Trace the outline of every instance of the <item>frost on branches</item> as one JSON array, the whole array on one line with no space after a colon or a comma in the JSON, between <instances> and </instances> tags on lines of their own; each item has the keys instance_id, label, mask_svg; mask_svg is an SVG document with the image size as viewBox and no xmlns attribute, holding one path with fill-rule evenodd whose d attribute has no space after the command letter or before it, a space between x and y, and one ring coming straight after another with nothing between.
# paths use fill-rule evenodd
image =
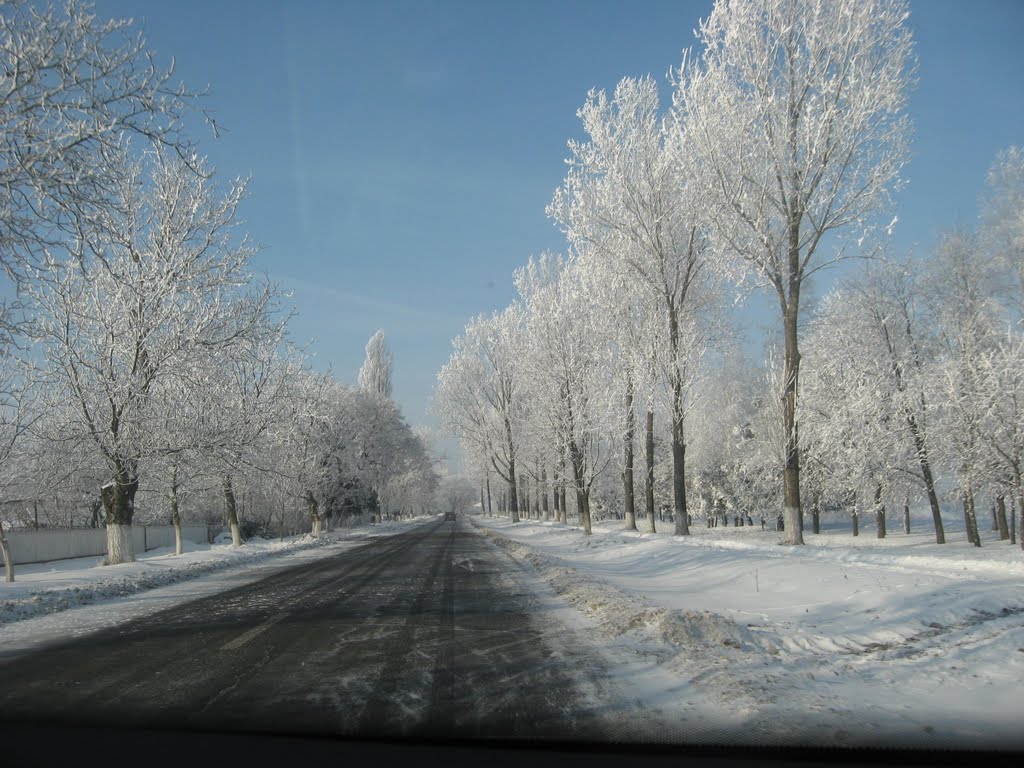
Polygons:
<instances>
[{"instance_id":1,"label":"frost on branches","mask_svg":"<svg viewBox=\"0 0 1024 768\"><path fill-rule=\"evenodd\" d=\"M131 549L121 540L132 519L142 463L156 454L177 448L162 442L163 394L188 383L191 355L215 351L225 353L261 329L270 295L267 290L249 290L248 261L253 251L246 241L233 238L237 207L244 194L244 184L236 184L222 195L216 191L200 160L156 151L133 157L127 146L117 146L104 154L109 168L116 169L108 196L77 217L75 234L66 243L69 252L63 261L49 255L28 292L36 315L31 334L46 352L51 392L74 405L60 430L64 438L87 442L108 472L99 492L105 509L111 563L133 560Z\"/></svg>"},{"instance_id":2,"label":"frost on branches","mask_svg":"<svg viewBox=\"0 0 1024 768\"><path fill-rule=\"evenodd\" d=\"M719 0L697 35L706 49L699 61L685 61L676 74L677 85L673 113L680 144L691 149L719 249L736 257L727 267L734 276L751 275L778 299L785 347L783 384L785 455L783 507L787 542L802 544L799 444L797 434L797 397L800 360L798 329L801 291L807 278L848 251L841 246L836 256L824 257L819 247L827 234L849 232L861 243L875 214L884 213L908 155L909 121L904 112L914 65L907 4L901 0L847 0L812 4L780 0Z\"/></svg>"}]
</instances>

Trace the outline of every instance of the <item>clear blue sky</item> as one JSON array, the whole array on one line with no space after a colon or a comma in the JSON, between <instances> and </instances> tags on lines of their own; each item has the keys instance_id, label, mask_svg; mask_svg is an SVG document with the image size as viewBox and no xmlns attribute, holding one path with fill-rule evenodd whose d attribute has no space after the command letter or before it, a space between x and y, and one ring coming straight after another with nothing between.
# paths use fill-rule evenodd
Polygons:
<instances>
[{"instance_id":1,"label":"clear blue sky","mask_svg":"<svg viewBox=\"0 0 1024 768\"><path fill-rule=\"evenodd\" d=\"M178 76L192 87L211 86L207 104L226 131L218 141L202 133L203 149L223 177L252 175L251 198L242 209L250 234L265 247L257 266L292 290L300 314L293 326L296 339L313 339L317 366L354 383L366 340L382 326L394 352L395 397L412 423L424 423L436 372L447 359L451 341L471 315L503 307L513 298L512 271L534 253L565 246L543 210L563 178L567 139L581 136L576 113L590 87L612 89L620 77L648 74L661 78L694 41L693 30L713 2L557 0L397 2L159 0L96 0L97 15L135 18L161 61L176 57ZM921 71L911 104L916 136L908 188L900 195L894 247L927 249L943 227L973 221L986 170L1000 148L1024 142L1024 1L917 1L911 7Z\"/></svg>"}]
</instances>

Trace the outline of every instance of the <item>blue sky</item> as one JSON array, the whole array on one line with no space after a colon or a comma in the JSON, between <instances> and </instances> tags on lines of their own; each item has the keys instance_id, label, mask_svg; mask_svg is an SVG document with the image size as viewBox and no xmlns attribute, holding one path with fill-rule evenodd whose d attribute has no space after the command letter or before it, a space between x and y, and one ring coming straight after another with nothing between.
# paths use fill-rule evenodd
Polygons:
<instances>
[{"instance_id":1,"label":"blue sky","mask_svg":"<svg viewBox=\"0 0 1024 768\"><path fill-rule=\"evenodd\" d=\"M251 198L242 209L249 233L265 247L256 266L293 291L299 314L293 326L296 340L314 339L315 365L354 383L366 339L383 327L395 354L394 397L412 423L431 422L426 413L436 373L447 358L451 340L471 316L505 306L513 298L512 271L534 253L564 248L562 237L543 211L563 177L567 139L582 136L575 113L591 87L611 90L621 76L664 75L694 41L693 31L713 2L555 0L398 2L143 0L95 0L100 17L133 17L162 62L176 59L177 75L193 88L211 86L206 102L225 131L217 141L198 129L204 151L223 178L251 175ZM899 194L893 248L926 250L943 227L973 221L987 168L1000 148L1024 142L1024 2L927 0L910 6L921 70L910 108L916 135L908 188ZM749 314L752 334L772 319Z\"/></svg>"}]
</instances>

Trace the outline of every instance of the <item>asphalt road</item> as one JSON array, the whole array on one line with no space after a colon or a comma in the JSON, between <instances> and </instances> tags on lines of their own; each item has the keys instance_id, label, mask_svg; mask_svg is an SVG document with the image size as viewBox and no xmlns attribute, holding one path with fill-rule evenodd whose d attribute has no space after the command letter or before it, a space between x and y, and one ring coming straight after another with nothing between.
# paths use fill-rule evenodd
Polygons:
<instances>
[{"instance_id":1,"label":"asphalt road","mask_svg":"<svg viewBox=\"0 0 1024 768\"><path fill-rule=\"evenodd\" d=\"M56 722L395 738L597 740L615 739L615 711L620 708L597 658L580 638L551 616L550 604L531 590L520 566L464 521L448 522L438 519L392 537L385 537L335 556L278 572L267 578L0 665L0 715Z\"/></svg>"}]
</instances>

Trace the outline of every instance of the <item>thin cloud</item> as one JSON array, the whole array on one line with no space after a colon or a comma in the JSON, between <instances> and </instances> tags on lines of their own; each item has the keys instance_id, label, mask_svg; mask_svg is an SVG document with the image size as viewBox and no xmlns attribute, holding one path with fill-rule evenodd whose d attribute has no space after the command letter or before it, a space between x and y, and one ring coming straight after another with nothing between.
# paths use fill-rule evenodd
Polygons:
<instances>
[{"instance_id":1,"label":"thin cloud","mask_svg":"<svg viewBox=\"0 0 1024 768\"><path fill-rule=\"evenodd\" d=\"M467 319L464 315L442 312L428 308L404 304L372 296L348 292L292 276L285 276L281 278L282 285L305 293L311 293L335 302L342 303L350 307L357 307L371 311L390 323L405 321L415 322L419 326L426 322L449 327L452 323L463 324Z\"/></svg>"}]
</instances>

